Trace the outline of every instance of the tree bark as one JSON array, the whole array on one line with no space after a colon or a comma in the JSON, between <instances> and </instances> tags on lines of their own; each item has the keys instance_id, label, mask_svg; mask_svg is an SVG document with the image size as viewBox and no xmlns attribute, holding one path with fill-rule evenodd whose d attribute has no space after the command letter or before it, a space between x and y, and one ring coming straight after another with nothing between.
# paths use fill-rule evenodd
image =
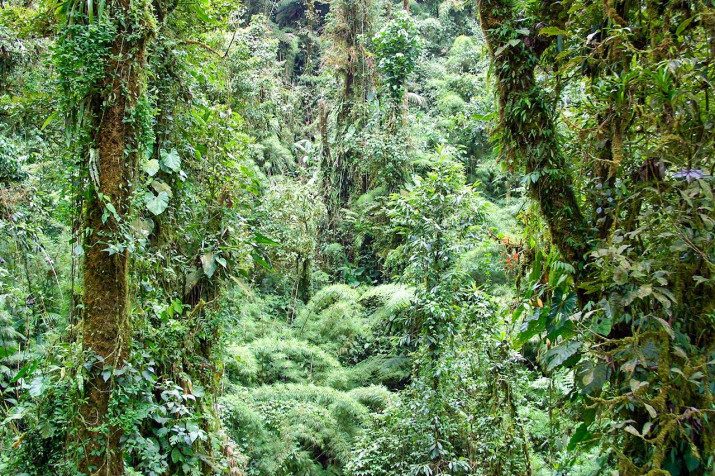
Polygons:
<instances>
[{"instance_id":1,"label":"tree bark","mask_svg":"<svg viewBox=\"0 0 715 476\"><path fill-rule=\"evenodd\" d=\"M90 153L90 168L95 170L84 214L85 226L92 231L85 237L84 288L84 312L82 326L82 335L85 349L95 354L98 360L91 368L84 401L80 408L81 422L77 443L85 449L79 464L80 471L86 474L114 476L124 474L123 457L120 446L121 429L107 419L114 379L101 376L104 368L122 368L129 355L131 337L128 261L128 251L111 254L106 251L107 244L120 239L119 233L122 220L128 217L137 162L135 129L127 119L128 113L136 105L143 88L141 72L145 62L145 52L149 29L146 25L131 25L130 0L114 0L110 7L117 29L103 82L96 90L101 91L89 99L93 118L92 134L94 143ZM104 216L109 204L116 210L116 217L110 213L108 218Z\"/></svg>"}]
</instances>

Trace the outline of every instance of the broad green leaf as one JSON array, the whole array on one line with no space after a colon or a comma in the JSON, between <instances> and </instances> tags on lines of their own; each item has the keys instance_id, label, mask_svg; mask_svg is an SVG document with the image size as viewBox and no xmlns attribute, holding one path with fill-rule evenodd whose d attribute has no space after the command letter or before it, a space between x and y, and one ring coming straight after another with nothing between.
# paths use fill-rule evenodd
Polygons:
<instances>
[{"instance_id":1,"label":"broad green leaf","mask_svg":"<svg viewBox=\"0 0 715 476\"><path fill-rule=\"evenodd\" d=\"M255 243L260 244L265 244L273 246L279 246L280 244L281 243L275 241L268 237L257 231L255 232L254 233L254 239Z\"/></svg>"},{"instance_id":2,"label":"broad green leaf","mask_svg":"<svg viewBox=\"0 0 715 476\"><path fill-rule=\"evenodd\" d=\"M588 429L588 424L582 423L576 430L570 439L568 445L568 450L571 451L575 449L578 444L588 439L592 436Z\"/></svg>"},{"instance_id":3,"label":"broad green leaf","mask_svg":"<svg viewBox=\"0 0 715 476\"><path fill-rule=\"evenodd\" d=\"M680 36L684 30L688 27L695 17L691 16L692 17L688 18L681 23L676 30L676 36Z\"/></svg>"},{"instance_id":4,"label":"broad green leaf","mask_svg":"<svg viewBox=\"0 0 715 476\"><path fill-rule=\"evenodd\" d=\"M181 160L179 156L177 150L173 149L167 152L167 151L163 149L160 151L161 157L161 165L167 169L175 172L179 172L181 167Z\"/></svg>"},{"instance_id":5,"label":"broad green leaf","mask_svg":"<svg viewBox=\"0 0 715 476\"><path fill-rule=\"evenodd\" d=\"M22 367L18 373L14 376L10 383L14 383L25 376L26 375L32 375L32 374L37 367L39 362L35 361L34 363L26 365L27 366Z\"/></svg>"},{"instance_id":6,"label":"broad green leaf","mask_svg":"<svg viewBox=\"0 0 715 476\"><path fill-rule=\"evenodd\" d=\"M143 170L151 177L152 177L159 171L160 167L160 166L159 162L155 159L150 159L145 162L143 166Z\"/></svg>"},{"instance_id":7,"label":"broad green leaf","mask_svg":"<svg viewBox=\"0 0 715 476\"><path fill-rule=\"evenodd\" d=\"M583 394L589 395L600 390L608 378L608 368L604 363L600 362L594 365L591 361L586 360L580 363L575 378L575 382Z\"/></svg>"},{"instance_id":8,"label":"broad green leaf","mask_svg":"<svg viewBox=\"0 0 715 476\"><path fill-rule=\"evenodd\" d=\"M558 28L558 27L551 26L549 27L545 27L540 30L540 34L544 36L553 36L562 35L567 36L569 33L566 31Z\"/></svg>"},{"instance_id":9,"label":"broad green leaf","mask_svg":"<svg viewBox=\"0 0 715 476\"><path fill-rule=\"evenodd\" d=\"M34 378L29 385L29 393L31 397L35 398L39 397L43 393L46 388L46 384L44 378L41 376Z\"/></svg>"},{"instance_id":10,"label":"broad green leaf","mask_svg":"<svg viewBox=\"0 0 715 476\"><path fill-rule=\"evenodd\" d=\"M272 265L263 257L258 253L254 251L251 255L254 261L264 268L271 271L273 270Z\"/></svg>"},{"instance_id":11,"label":"broad green leaf","mask_svg":"<svg viewBox=\"0 0 715 476\"><path fill-rule=\"evenodd\" d=\"M44 122L42 125L40 130L42 131L54 120L58 117L59 113L60 112L56 111L50 115Z\"/></svg>"},{"instance_id":12,"label":"broad green leaf","mask_svg":"<svg viewBox=\"0 0 715 476\"><path fill-rule=\"evenodd\" d=\"M173 192L170 186L164 182L159 180L155 180L151 183L152 187L157 193L166 192L170 199L171 198L173 197Z\"/></svg>"},{"instance_id":13,"label":"broad green leaf","mask_svg":"<svg viewBox=\"0 0 715 476\"><path fill-rule=\"evenodd\" d=\"M158 215L164 212L168 206L169 197L166 192L161 192L155 196L152 192L147 192L144 198L147 209L155 215Z\"/></svg>"},{"instance_id":14,"label":"broad green leaf","mask_svg":"<svg viewBox=\"0 0 715 476\"><path fill-rule=\"evenodd\" d=\"M701 464L700 460L697 456L692 454L690 450L685 454L684 459L687 469L692 473L699 468Z\"/></svg>"},{"instance_id":15,"label":"broad green leaf","mask_svg":"<svg viewBox=\"0 0 715 476\"><path fill-rule=\"evenodd\" d=\"M200 257L202 265L203 270L207 277L211 278L216 270L216 260L214 256L213 252L208 252L204 254Z\"/></svg>"},{"instance_id":16,"label":"broad green leaf","mask_svg":"<svg viewBox=\"0 0 715 476\"><path fill-rule=\"evenodd\" d=\"M613 323L613 319L611 315L604 314L602 315L597 315L591 325L591 330L594 332L603 336L607 336L611 331Z\"/></svg>"},{"instance_id":17,"label":"broad green leaf","mask_svg":"<svg viewBox=\"0 0 715 476\"><path fill-rule=\"evenodd\" d=\"M516 339L516 345L520 347L526 343L530 339L534 336L544 331L546 327L546 314L538 307L533 314L524 320Z\"/></svg>"},{"instance_id":18,"label":"broad green leaf","mask_svg":"<svg viewBox=\"0 0 715 476\"><path fill-rule=\"evenodd\" d=\"M568 341L549 350L544 357L544 361L547 365L547 370L549 372L562 365L578 352L581 346L581 343L577 341Z\"/></svg>"}]
</instances>

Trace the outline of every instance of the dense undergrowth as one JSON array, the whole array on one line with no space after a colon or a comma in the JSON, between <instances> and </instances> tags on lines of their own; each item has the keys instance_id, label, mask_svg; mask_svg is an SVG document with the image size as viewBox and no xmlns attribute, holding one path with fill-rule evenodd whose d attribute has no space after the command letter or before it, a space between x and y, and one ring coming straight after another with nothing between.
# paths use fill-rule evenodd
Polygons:
<instances>
[{"instance_id":1,"label":"dense undergrowth","mask_svg":"<svg viewBox=\"0 0 715 476\"><path fill-rule=\"evenodd\" d=\"M595 475L702 476L715 472L715 320L713 179L714 7L710 1L568 0L385 1L369 0L296 1L0 0L0 475L186 475L217 474L269 476Z\"/></svg>"}]
</instances>

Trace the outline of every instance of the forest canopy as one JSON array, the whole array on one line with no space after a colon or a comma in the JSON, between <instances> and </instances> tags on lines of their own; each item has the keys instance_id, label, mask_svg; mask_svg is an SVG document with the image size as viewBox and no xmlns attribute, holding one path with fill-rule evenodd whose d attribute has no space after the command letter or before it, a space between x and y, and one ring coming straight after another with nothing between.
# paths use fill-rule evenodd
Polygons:
<instances>
[{"instance_id":1,"label":"forest canopy","mask_svg":"<svg viewBox=\"0 0 715 476\"><path fill-rule=\"evenodd\" d=\"M0 475L456 476L461 475L704 476L715 474L715 140L715 5L712 0L191 0L0 0Z\"/></svg>"}]
</instances>

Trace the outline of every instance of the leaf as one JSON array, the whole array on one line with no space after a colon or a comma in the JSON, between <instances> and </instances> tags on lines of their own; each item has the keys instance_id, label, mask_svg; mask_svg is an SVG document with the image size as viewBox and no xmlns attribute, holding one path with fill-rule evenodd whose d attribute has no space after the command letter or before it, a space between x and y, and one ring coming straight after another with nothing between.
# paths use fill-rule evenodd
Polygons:
<instances>
[{"instance_id":1,"label":"leaf","mask_svg":"<svg viewBox=\"0 0 715 476\"><path fill-rule=\"evenodd\" d=\"M164 182L159 180L154 180L151 185L152 187L157 193L166 192L169 197L169 198L173 197L173 192L170 186Z\"/></svg>"},{"instance_id":2,"label":"leaf","mask_svg":"<svg viewBox=\"0 0 715 476\"><path fill-rule=\"evenodd\" d=\"M651 417L652 418L656 418L657 416L657 412L654 408L654 407L646 403L643 404ZM646 433L645 429L644 431L644 435Z\"/></svg>"},{"instance_id":3,"label":"leaf","mask_svg":"<svg viewBox=\"0 0 715 476\"><path fill-rule=\"evenodd\" d=\"M166 168L174 172L179 172L181 167L181 160L178 154L178 152L174 149L168 152L163 149L160 151L161 159L161 165Z\"/></svg>"},{"instance_id":4,"label":"leaf","mask_svg":"<svg viewBox=\"0 0 715 476\"><path fill-rule=\"evenodd\" d=\"M663 319L661 318L656 318L658 321L662 326L666 332L667 332L671 339L675 339L675 335L673 330L669 323Z\"/></svg>"},{"instance_id":5,"label":"leaf","mask_svg":"<svg viewBox=\"0 0 715 476\"><path fill-rule=\"evenodd\" d=\"M609 315L596 316L598 317L592 322L591 328L592 331L603 336L607 336L611 331L613 323L613 318Z\"/></svg>"},{"instance_id":6,"label":"leaf","mask_svg":"<svg viewBox=\"0 0 715 476\"><path fill-rule=\"evenodd\" d=\"M258 253L254 251L255 252L251 252L251 255L254 261L267 270L271 271L274 269L273 268L269 262L265 259Z\"/></svg>"},{"instance_id":7,"label":"leaf","mask_svg":"<svg viewBox=\"0 0 715 476\"><path fill-rule=\"evenodd\" d=\"M203 254L200 258L202 265L203 270L207 277L211 278L216 270L216 261L213 252L208 252Z\"/></svg>"},{"instance_id":8,"label":"leaf","mask_svg":"<svg viewBox=\"0 0 715 476\"><path fill-rule=\"evenodd\" d=\"M36 398L40 396L44 391L46 387L43 377L39 376L32 380L29 386L29 393L31 397Z\"/></svg>"},{"instance_id":9,"label":"leaf","mask_svg":"<svg viewBox=\"0 0 715 476\"><path fill-rule=\"evenodd\" d=\"M181 452L178 448L174 448L171 453L171 458L174 463L178 462L183 461L184 458L182 453Z\"/></svg>"},{"instance_id":10,"label":"leaf","mask_svg":"<svg viewBox=\"0 0 715 476\"><path fill-rule=\"evenodd\" d=\"M688 18L681 23L676 30L676 36L680 36L684 30L688 27L695 17L691 16L692 17Z\"/></svg>"},{"instance_id":11,"label":"leaf","mask_svg":"<svg viewBox=\"0 0 715 476\"><path fill-rule=\"evenodd\" d=\"M544 360L547 364L547 371L551 371L562 365L573 356L577 353L581 346L581 343L577 341L570 341L549 350L544 357Z\"/></svg>"},{"instance_id":12,"label":"leaf","mask_svg":"<svg viewBox=\"0 0 715 476\"><path fill-rule=\"evenodd\" d=\"M579 366L576 376L575 382L581 389L581 393L589 395L601 389L608 378L608 368L604 363L600 362L595 365L590 361L583 361Z\"/></svg>"},{"instance_id":13,"label":"leaf","mask_svg":"<svg viewBox=\"0 0 715 476\"><path fill-rule=\"evenodd\" d=\"M545 330L546 326L546 316L541 313L541 309L537 309L531 316L526 319L522 325L516 339L516 345L520 347L526 343L530 339L534 336Z\"/></svg>"},{"instance_id":14,"label":"leaf","mask_svg":"<svg viewBox=\"0 0 715 476\"><path fill-rule=\"evenodd\" d=\"M155 215L158 215L164 212L168 206L169 197L166 192L161 192L155 196L152 192L147 192L144 198L147 209Z\"/></svg>"},{"instance_id":15,"label":"leaf","mask_svg":"<svg viewBox=\"0 0 715 476\"><path fill-rule=\"evenodd\" d=\"M701 463L699 458L691 453L690 449L685 455L684 459L687 469L692 473L699 467Z\"/></svg>"},{"instance_id":16,"label":"leaf","mask_svg":"<svg viewBox=\"0 0 715 476\"><path fill-rule=\"evenodd\" d=\"M146 220L140 217L136 217L131 223L132 229L136 235L141 236L146 238L150 235L154 228L154 222L150 219Z\"/></svg>"},{"instance_id":17,"label":"leaf","mask_svg":"<svg viewBox=\"0 0 715 476\"><path fill-rule=\"evenodd\" d=\"M641 435L636 428L631 425L629 425L625 427L625 431L636 436L641 437Z\"/></svg>"},{"instance_id":18,"label":"leaf","mask_svg":"<svg viewBox=\"0 0 715 476\"><path fill-rule=\"evenodd\" d=\"M577 298L575 293L570 292L565 295L558 289L554 295L546 324L546 328L548 332L547 336L551 341L555 341L560 335L566 339L574 335L573 328L573 323L569 318L575 308Z\"/></svg>"},{"instance_id":19,"label":"leaf","mask_svg":"<svg viewBox=\"0 0 715 476\"><path fill-rule=\"evenodd\" d=\"M636 367L638 363L637 359L633 359L629 361L628 361L621 366L620 370L625 373L630 374L634 372Z\"/></svg>"},{"instance_id":20,"label":"leaf","mask_svg":"<svg viewBox=\"0 0 715 476\"><path fill-rule=\"evenodd\" d=\"M155 382L156 378L153 373L147 370L142 370L141 374L144 379L149 382Z\"/></svg>"},{"instance_id":21,"label":"leaf","mask_svg":"<svg viewBox=\"0 0 715 476\"><path fill-rule=\"evenodd\" d=\"M204 23L206 23L210 21L210 17L208 15L201 6L197 5L195 5L193 9L194 12L198 18L200 20Z\"/></svg>"},{"instance_id":22,"label":"leaf","mask_svg":"<svg viewBox=\"0 0 715 476\"><path fill-rule=\"evenodd\" d=\"M680 347L678 346L674 346L673 349L673 353L677 356L685 360L689 360L687 355L684 350Z\"/></svg>"},{"instance_id":23,"label":"leaf","mask_svg":"<svg viewBox=\"0 0 715 476\"><path fill-rule=\"evenodd\" d=\"M577 445L592 436L589 431L587 423L582 423L576 430L570 439L568 445L568 450L571 451L575 449Z\"/></svg>"},{"instance_id":24,"label":"leaf","mask_svg":"<svg viewBox=\"0 0 715 476\"><path fill-rule=\"evenodd\" d=\"M629 293L624 300L623 304L627 306L631 304L636 299L640 300L644 300L648 296L652 295L653 291L652 286L647 284L641 286L637 289Z\"/></svg>"},{"instance_id":25,"label":"leaf","mask_svg":"<svg viewBox=\"0 0 715 476\"><path fill-rule=\"evenodd\" d=\"M675 373L681 376L681 377L686 378L685 375L682 370L676 367L673 367L669 370L673 373Z\"/></svg>"},{"instance_id":26,"label":"leaf","mask_svg":"<svg viewBox=\"0 0 715 476\"><path fill-rule=\"evenodd\" d=\"M275 241L268 237L257 231L255 232L254 233L254 239L255 243L260 244L265 244L273 246L280 246L280 243Z\"/></svg>"},{"instance_id":27,"label":"leaf","mask_svg":"<svg viewBox=\"0 0 715 476\"><path fill-rule=\"evenodd\" d=\"M41 127L41 131L45 131L44 130L52 121L58 117L60 111L56 111L50 115L43 123Z\"/></svg>"},{"instance_id":28,"label":"leaf","mask_svg":"<svg viewBox=\"0 0 715 476\"><path fill-rule=\"evenodd\" d=\"M540 30L540 34L544 36L551 36L564 35L564 36L568 35L568 32L559 28L554 26L549 26L551 27L545 27Z\"/></svg>"},{"instance_id":29,"label":"leaf","mask_svg":"<svg viewBox=\"0 0 715 476\"><path fill-rule=\"evenodd\" d=\"M25 376L26 375L32 375L32 374L37 367L39 362L35 362L27 365L20 369L20 370L13 378L10 383L14 383Z\"/></svg>"},{"instance_id":30,"label":"leaf","mask_svg":"<svg viewBox=\"0 0 715 476\"><path fill-rule=\"evenodd\" d=\"M649 385L649 382L643 381L639 381L635 379L631 379L629 383L630 385L631 390L634 394L638 392L641 388Z\"/></svg>"},{"instance_id":31,"label":"leaf","mask_svg":"<svg viewBox=\"0 0 715 476\"><path fill-rule=\"evenodd\" d=\"M151 177L152 177L159 171L160 167L160 166L159 162L155 159L151 159L146 161L143 166L143 170Z\"/></svg>"}]
</instances>

